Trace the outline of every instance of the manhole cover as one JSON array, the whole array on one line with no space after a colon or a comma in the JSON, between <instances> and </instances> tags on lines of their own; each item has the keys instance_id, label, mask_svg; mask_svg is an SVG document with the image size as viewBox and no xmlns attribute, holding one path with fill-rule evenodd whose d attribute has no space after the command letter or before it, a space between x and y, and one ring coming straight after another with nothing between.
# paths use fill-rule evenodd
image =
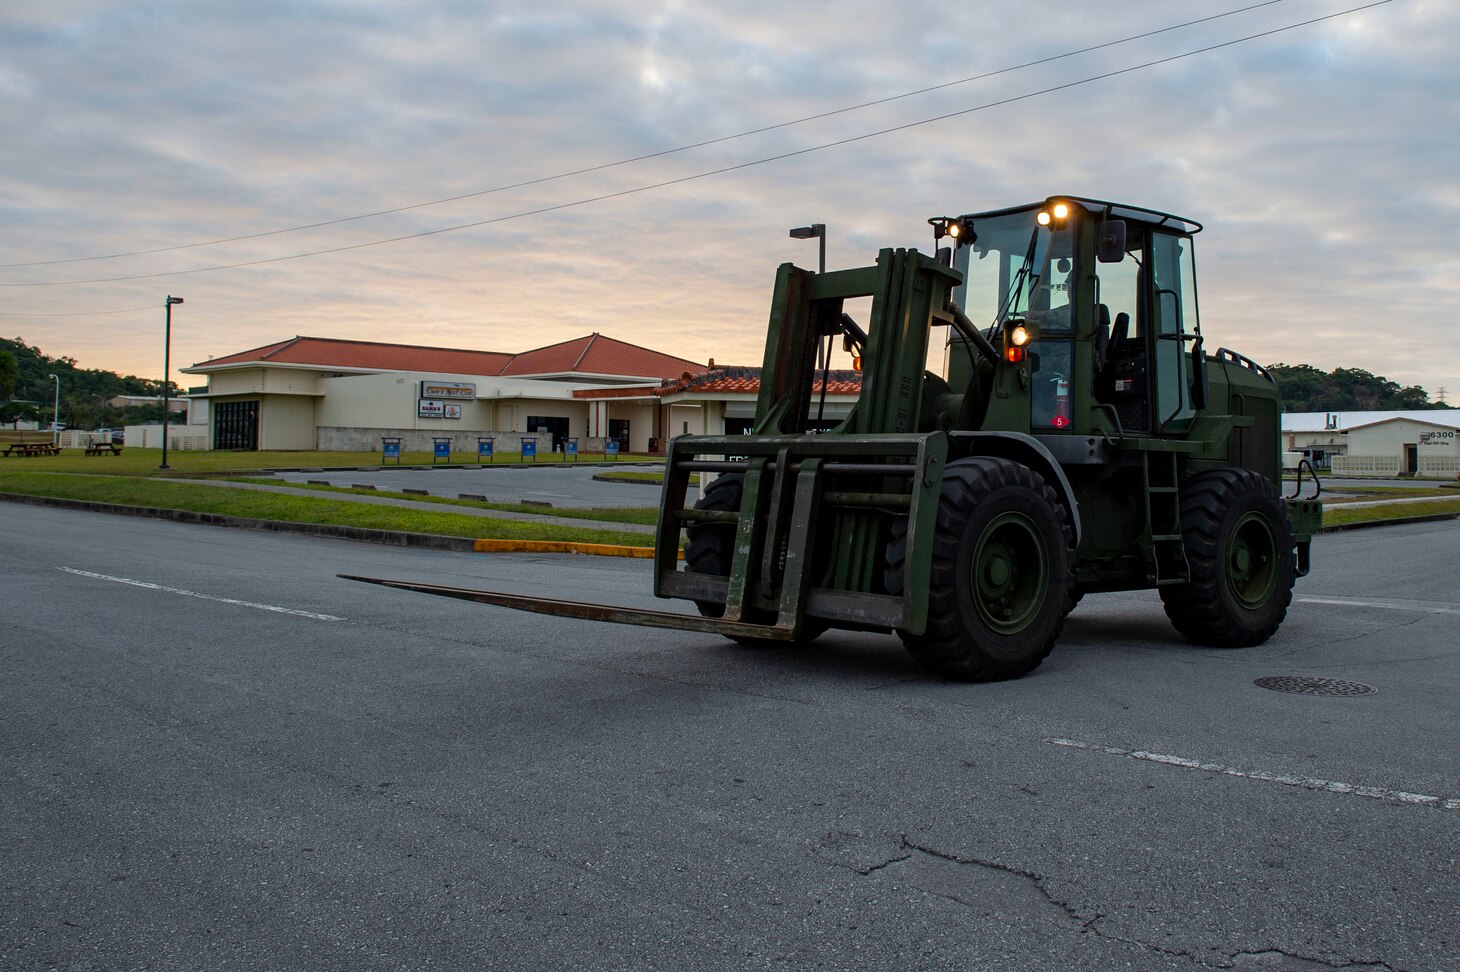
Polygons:
<instances>
[{"instance_id":1,"label":"manhole cover","mask_svg":"<svg viewBox=\"0 0 1460 972\"><path fill-rule=\"evenodd\" d=\"M1267 676L1255 679L1254 684L1260 687L1276 691L1299 694L1335 697L1345 697L1375 694L1378 690L1374 687L1363 683L1331 678L1307 676Z\"/></svg>"}]
</instances>

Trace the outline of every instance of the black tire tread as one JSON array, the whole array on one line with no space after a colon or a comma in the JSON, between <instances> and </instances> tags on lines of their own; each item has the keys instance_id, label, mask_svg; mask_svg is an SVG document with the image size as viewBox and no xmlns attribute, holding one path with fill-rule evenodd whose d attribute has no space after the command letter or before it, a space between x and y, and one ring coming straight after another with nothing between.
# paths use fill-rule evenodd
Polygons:
<instances>
[{"instance_id":1,"label":"black tire tread","mask_svg":"<svg viewBox=\"0 0 1460 972\"><path fill-rule=\"evenodd\" d=\"M1165 612L1179 633L1194 643L1212 647L1239 648L1255 646L1269 639L1282 623L1291 600L1295 574L1295 543L1288 514L1275 486L1259 473L1239 468L1224 468L1196 474L1182 486L1180 522L1192 579L1187 583L1159 588ZM1236 518L1237 508L1265 509L1275 534L1280 561L1278 582L1272 598L1260 611L1250 611L1233 602L1227 589L1223 529Z\"/></svg>"},{"instance_id":2,"label":"black tire tread","mask_svg":"<svg viewBox=\"0 0 1460 972\"><path fill-rule=\"evenodd\" d=\"M1018 463L1001 458L979 457L954 461L945 468L934 538L928 629L921 635L898 632L908 650L924 666L944 676L965 680L990 681L1020 677L1039 666L1052 650L1068 613L1069 593L1074 583L1074 556L1073 531L1057 494L1037 473ZM1057 608L1036 649L1015 661L991 656L975 643L961 615L960 599L967 596L953 580L957 575L962 536L956 525L965 521L974 509L998 491L1012 487L1036 494L1058 523L1064 543L1064 570L1059 572L1059 556L1052 557L1051 570ZM889 548L887 580L896 580L900 592L906 548L906 522L900 539L896 534Z\"/></svg>"}]
</instances>

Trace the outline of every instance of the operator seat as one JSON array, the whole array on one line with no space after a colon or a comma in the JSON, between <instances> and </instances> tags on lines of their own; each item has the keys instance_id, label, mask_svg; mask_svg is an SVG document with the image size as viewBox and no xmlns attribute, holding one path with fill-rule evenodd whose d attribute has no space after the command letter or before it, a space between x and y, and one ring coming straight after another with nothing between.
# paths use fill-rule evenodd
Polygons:
<instances>
[{"instance_id":1,"label":"operator seat","mask_svg":"<svg viewBox=\"0 0 1460 972\"><path fill-rule=\"evenodd\" d=\"M1107 305L1102 303L1097 306L1097 321L1093 337L1092 345L1094 368L1097 376L1105 369L1111 340L1110 336L1111 324L1109 309Z\"/></svg>"}]
</instances>

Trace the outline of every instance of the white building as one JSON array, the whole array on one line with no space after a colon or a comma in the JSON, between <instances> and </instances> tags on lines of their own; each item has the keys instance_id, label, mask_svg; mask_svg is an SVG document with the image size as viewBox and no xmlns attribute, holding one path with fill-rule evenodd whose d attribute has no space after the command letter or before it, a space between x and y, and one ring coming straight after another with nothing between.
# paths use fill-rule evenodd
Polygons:
<instances>
[{"instance_id":1,"label":"white building","mask_svg":"<svg viewBox=\"0 0 1460 972\"><path fill-rule=\"evenodd\" d=\"M1287 413L1282 416L1283 448L1306 455L1320 468L1331 468L1335 475L1370 477L1416 476L1420 478L1455 479L1460 470L1460 409L1396 411L1356 411L1317 413Z\"/></svg>"}]
</instances>

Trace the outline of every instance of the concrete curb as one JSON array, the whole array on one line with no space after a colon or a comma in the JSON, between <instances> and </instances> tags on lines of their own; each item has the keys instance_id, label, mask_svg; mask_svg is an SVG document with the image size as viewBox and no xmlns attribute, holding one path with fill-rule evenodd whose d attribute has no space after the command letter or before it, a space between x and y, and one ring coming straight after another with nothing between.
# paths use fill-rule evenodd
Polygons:
<instances>
[{"instance_id":1,"label":"concrete curb","mask_svg":"<svg viewBox=\"0 0 1460 972\"><path fill-rule=\"evenodd\" d=\"M507 540L456 537L326 524L314 524L135 506L0 492L0 501L57 508L161 519L183 523L307 535L408 547L460 552L500 553L511 552L540 553L571 553L584 555L647 558L653 557L654 548L564 541Z\"/></svg>"},{"instance_id":2,"label":"concrete curb","mask_svg":"<svg viewBox=\"0 0 1460 972\"><path fill-rule=\"evenodd\" d=\"M613 477L601 474L595 474L590 478L595 481L606 482L612 484L621 484L645 486L651 486L659 489L663 484L662 480L647 480L625 479Z\"/></svg>"}]
</instances>

